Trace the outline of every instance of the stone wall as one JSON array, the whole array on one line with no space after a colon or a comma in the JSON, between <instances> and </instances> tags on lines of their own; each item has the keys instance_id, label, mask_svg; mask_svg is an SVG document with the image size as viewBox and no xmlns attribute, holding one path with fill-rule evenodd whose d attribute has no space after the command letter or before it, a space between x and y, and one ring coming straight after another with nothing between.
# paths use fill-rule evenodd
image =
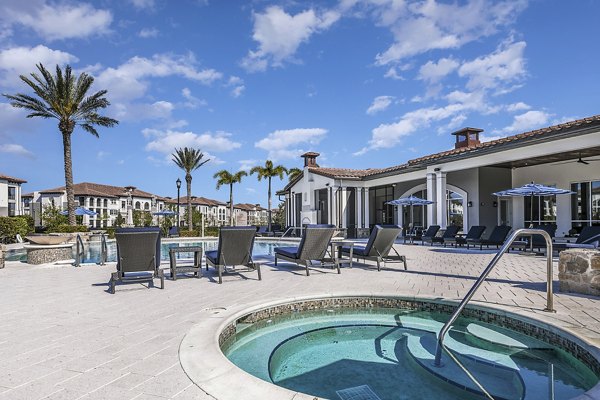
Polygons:
<instances>
[{"instance_id":1,"label":"stone wall","mask_svg":"<svg viewBox=\"0 0 600 400\"><path fill-rule=\"evenodd\" d=\"M6 246L1 244L0 245L0 269L4 268L5 264L5 258Z\"/></svg>"},{"instance_id":2,"label":"stone wall","mask_svg":"<svg viewBox=\"0 0 600 400\"><path fill-rule=\"evenodd\" d=\"M582 249L569 249L561 252L559 260L559 273L560 291L573 292L591 295L600 296L600 251L596 250Z\"/></svg>"}]
</instances>

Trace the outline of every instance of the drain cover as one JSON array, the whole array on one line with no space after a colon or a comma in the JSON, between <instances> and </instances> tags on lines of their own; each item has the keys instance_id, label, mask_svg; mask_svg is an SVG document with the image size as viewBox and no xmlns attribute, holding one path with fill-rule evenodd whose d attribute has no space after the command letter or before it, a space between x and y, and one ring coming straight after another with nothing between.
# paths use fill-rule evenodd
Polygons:
<instances>
[{"instance_id":1,"label":"drain cover","mask_svg":"<svg viewBox=\"0 0 600 400\"><path fill-rule=\"evenodd\" d=\"M347 388L342 390L336 391L337 394L341 400L381 400L371 389L368 385L362 385L355 387Z\"/></svg>"}]
</instances>

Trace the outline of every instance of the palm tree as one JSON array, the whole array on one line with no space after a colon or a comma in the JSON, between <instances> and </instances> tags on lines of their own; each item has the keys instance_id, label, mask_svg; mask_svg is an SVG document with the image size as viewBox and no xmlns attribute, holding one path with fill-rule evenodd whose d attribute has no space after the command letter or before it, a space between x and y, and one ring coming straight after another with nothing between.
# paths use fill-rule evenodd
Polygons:
<instances>
[{"instance_id":1,"label":"palm tree","mask_svg":"<svg viewBox=\"0 0 600 400\"><path fill-rule=\"evenodd\" d=\"M100 137L94 126L111 127L118 124L117 120L97 114L100 110L108 107L110 103L104 96L108 91L102 90L88 96L88 92L95 78L83 72L78 77L72 73L72 68L68 64L63 71L57 64L56 73L54 77L41 63L36 65L41 77L36 73L30 73L31 79L21 74L20 79L28 85L35 92L35 96L19 93L15 95L3 94L10 102L13 107L25 109L31 111L26 118L40 117L45 118L54 118L58 120L58 127L62 135L63 143L65 182L67 198L68 220L70 225L76 225L75 207L71 147L71 135L77 125L94 136Z\"/></svg>"},{"instance_id":2,"label":"palm tree","mask_svg":"<svg viewBox=\"0 0 600 400\"><path fill-rule=\"evenodd\" d=\"M303 172L301 169L294 167L287 170L288 178L290 182Z\"/></svg>"},{"instance_id":3,"label":"palm tree","mask_svg":"<svg viewBox=\"0 0 600 400\"><path fill-rule=\"evenodd\" d=\"M174 163L180 168L186 172L185 178L187 186L187 208L188 230L193 231L192 215L191 196L192 177L191 172L199 168L211 160L208 159L201 161L204 155L199 149L185 147L183 148L175 149L175 153L172 154Z\"/></svg>"},{"instance_id":4,"label":"palm tree","mask_svg":"<svg viewBox=\"0 0 600 400\"><path fill-rule=\"evenodd\" d=\"M236 183L240 183L243 177L248 175L245 171L238 171L237 173L233 174L226 170L221 170L214 174L213 178L217 179L217 183L216 187L217 191L223 185L229 185L230 190L230 194L229 199L230 209L229 224L233 227L233 185Z\"/></svg>"},{"instance_id":5,"label":"palm tree","mask_svg":"<svg viewBox=\"0 0 600 400\"><path fill-rule=\"evenodd\" d=\"M257 173L257 177L260 182L264 178L268 179L268 230L271 231L271 200L272 194L271 182L273 177L279 177L281 181L283 178L284 174L287 174L287 169L280 165L274 166L272 160L266 160L264 167L256 166L251 169L250 174Z\"/></svg>"}]
</instances>

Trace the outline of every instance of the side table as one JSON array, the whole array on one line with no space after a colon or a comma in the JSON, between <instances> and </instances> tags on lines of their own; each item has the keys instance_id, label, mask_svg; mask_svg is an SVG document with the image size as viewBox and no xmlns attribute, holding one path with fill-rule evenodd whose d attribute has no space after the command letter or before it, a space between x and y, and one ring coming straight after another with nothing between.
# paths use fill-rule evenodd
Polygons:
<instances>
[{"instance_id":1,"label":"side table","mask_svg":"<svg viewBox=\"0 0 600 400\"><path fill-rule=\"evenodd\" d=\"M177 279L177 272L194 272L197 278L200 278L202 275L201 267L201 263L203 252L202 247L198 246L185 246L181 247L172 247L169 249L170 267L170 272L172 281ZM183 265L177 266L176 253L194 253L194 260L193 265Z\"/></svg>"}]
</instances>

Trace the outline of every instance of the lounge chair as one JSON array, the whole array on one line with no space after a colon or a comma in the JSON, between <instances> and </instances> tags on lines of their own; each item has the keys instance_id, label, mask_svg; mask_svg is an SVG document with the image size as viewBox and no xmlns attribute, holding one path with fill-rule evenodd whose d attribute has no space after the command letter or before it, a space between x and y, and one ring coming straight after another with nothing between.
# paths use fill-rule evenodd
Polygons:
<instances>
[{"instance_id":1,"label":"lounge chair","mask_svg":"<svg viewBox=\"0 0 600 400\"><path fill-rule=\"evenodd\" d=\"M456 246L461 246L465 245L470 241L480 240L486 228L485 226L472 226L469 230L466 236L456 236L453 238L444 239L444 245L449 244Z\"/></svg>"},{"instance_id":2,"label":"lounge chair","mask_svg":"<svg viewBox=\"0 0 600 400\"><path fill-rule=\"evenodd\" d=\"M405 271L407 270L406 257L399 254L393 246L397 237L401 234L402 228L396 225L375 225L365 246L354 245L352 249L352 257L359 259L376 261L378 271L381 270L381 262L385 263L390 262L403 262ZM350 256L351 247L341 247L341 254ZM394 249L395 255L388 254ZM349 265L352 266L352 260Z\"/></svg>"},{"instance_id":3,"label":"lounge chair","mask_svg":"<svg viewBox=\"0 0 600 400\"><path fill-rule=\"evenodd\" d=\"M260 226L257 228L256 235L259 236L263 237L266 236L273 236L273 233L269 231L267 226Z\"/></svg>"},{"instance_id":4,"label":"lounge chair","mask_svg":"<svg viewBox=\"0 0 600 400\"><path fill-rule=\"evenodd\" d=\"M467 249L471 246L479 246L481 251L484 246L489 247L490 245L494 245L498 248L503 244L506 238L512 229L512 227L505 225L500 225L495 227L488 238L483 239L471 240L467 240Z\"/></svg>"},{"instance_id":5,"label":"lounge chair","mask_svg":"<svg viewBox=\"0 0 600 400\"><path fill-rule=\"evenodd\" d=\"M309 276L309 266L313 266L313 261L319 261L323 266L325 256L330 242L335 230L335 225L307 225L300 243L298 247L275 247L275 267L279 258L300 265L304 265L306 269L306 275ZM339 274L340 272L339 264L335 262Z\"/></svg>"},{"instance_id":6,"label":"lounge chair","mask_svg":"<svg viewBox=\"0 0 600 400\"><path fill-rule=\"evenodd\" d=\"M168 232L168 236L171 237L179 237L179 228L175 226L170 227L170 228Z\"/></svg>"},{"instance_id":7,"label":"lounge chair","mask_svg":"<svg viewBox=\"0 0 600 400\"><path fill-rule=\"evenodd\" d=\"M437 225L430 225L427 230L423 233L420 239L423 246L425 242L431 242L433 237L435 237L441 226Z\"/></svg>"},{"instance_id":8,"label":"lounge chair","mask_svg":"<svg viewBox=\"0 0 600 400\"><path fill-rule=\"evenodd\" d=\"M162 269L158 268L160 264L160 260L157 261L157 256L156 245L159 233L155 231L148 231L144 232L135 232L115 233L118 254L117 271L112 273L109 283L109 292L115 294L115 286L117 282L124 283L132 283L149 282L153 287L155 278L159 278L161 283L161 289L164 289L164 275Z\"/></svg>"},{"instance_id":9,"label":"lounge chair","mask_svg":"<svg viewBox=\"0 0 600 400\"><path fill-rule=\"evenodd\" d=\"M444 244L444 248L448 242L446 242L446 240L453 239L455 238L457 234L460 229L460 227L455 225L449 225L441 236L437 236L437 235L432 238L431 237L431 242L432 246L435 243Z\"/></svg>"},{"instance_id":10,"label":"lounge chair","mask_svg":"<svg viewBox=\"0 0 600 400\"><path fill-rule=\"evenodd\" d=\"M530 237L524 237L523 240L517 240L512 243L510 247L514 249L518 249L524 251L530 249L536 249L540 250L546 248L546 241L542 235L533 235ZM545 231L549 234L551 238L554 238L555 234L557 228L556 225L549 225L534 225L533 228L536 229L540 229Z\"/></svg>"},{"instance_id":11,"label":"lounge chair","mask_svg":"<svg viewBox=\"0 0 600 400\"><path fill-rule=\"evenodd\" d=\"M553 249L559 252L563 250L571 249L575 248L594 249L600 248L600 226L585 226L582 230L575 243L556 243L553 245Z\"/></svg>"},{"instance_id":12,"label":"lounge chair","mask_svg":"<svg viewBox=\"0 0 600 400\"><path fill-rule=\"evenodd\" d=\"M160 227L156 226L152 226L148 227L125 227L116 229L115 233L128 233L151 232L157 232L158 234L156 240L156 267L159 268L161 263L161 243L162 231ZM117 246L117 258L119 261L119 249Z\"/></svg>"},{"instance_id":13,"label":"lounge chair","mask_svg":"<svg viewBox=\"0 0 600 400\"><path fill-rule=\"evenodd\" d=\"M244 266L249 268L250 270L258 272L258 279L262 280L260 265L252 260L252 252L254 240L256 233L256 226L228 226L220 228L219 237L218 250L205 252L206 258L206 267L208 271L209 264L217 269L220 285L222 282L222 276L223 272L229 272L226 267L231 267L233 272L236 266Z\"/></svg>"}]
</instances>

